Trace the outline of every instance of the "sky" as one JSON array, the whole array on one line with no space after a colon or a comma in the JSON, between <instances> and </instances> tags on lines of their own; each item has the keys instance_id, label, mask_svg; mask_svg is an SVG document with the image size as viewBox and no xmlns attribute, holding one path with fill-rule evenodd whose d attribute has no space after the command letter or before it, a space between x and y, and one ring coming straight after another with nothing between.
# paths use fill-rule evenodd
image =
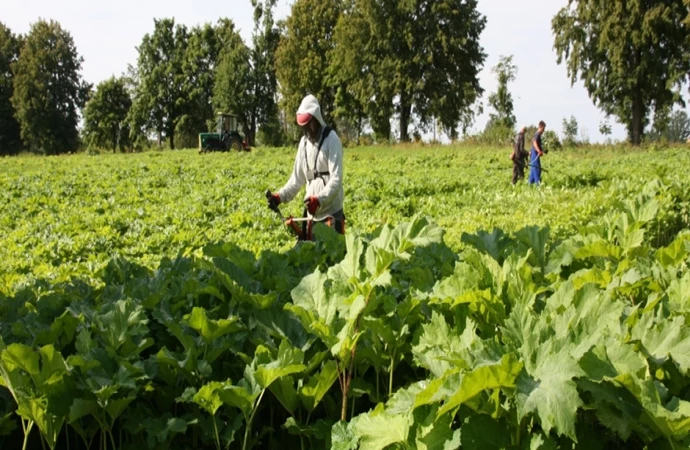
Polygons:
<instances>
[{"instance_id":1,"label":"sky","mask_svg":"<svg viewBox=\"0 0 690 450\"><path fill-rule=\"evenodd\" d=\"M479 0L478 9L487 17L487 24L480 41L488 57L479 78L486 97L497 87L496 76L490 71L502 55L512 55L518 68L517 79L508 87L513 95L518 124L534 124L541 120L547 122L547 129L552 129L561 135L563 118L575 117L580 125L580 135L586 135L592 143L605 140L599 133L599 125L606 118L593 104L581 82L571 85L565 66L557 65L550 20L568 0ZM78 51L83 58L83 75L86 81L96 84L114 75L118 76L126 70L128 64L135 64L137 59L136 47L144 35L153 31L153 18L174 17L176 22L191 26L215 21L220 17L229 17L235 22L246 42L250 43L253 26L253 12L250 0L121 0L117 1L83 0L0 0L0 20L15 33L27 33L31 25L39 19L54 19L72 34ZM289 15L292 0L279 0L275 13L277 20ZM485 102L484 113L478 116L472 129L476 132L484 128L489 112ZM624 127L611 118L614 139L624 139L626 135Z\"/></svg>"}]
</instances>

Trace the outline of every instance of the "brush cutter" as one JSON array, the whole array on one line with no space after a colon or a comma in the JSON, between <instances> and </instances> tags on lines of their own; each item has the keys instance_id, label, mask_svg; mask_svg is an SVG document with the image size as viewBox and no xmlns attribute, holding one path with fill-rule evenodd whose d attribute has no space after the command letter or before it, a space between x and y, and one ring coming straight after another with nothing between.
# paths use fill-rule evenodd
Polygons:
<instances>
[{"instance_id":1,"label":"brush cutter","mask_svg":"<svg viewBox=\"0 0 690 450\"><path fill-rule=\"evenodd\" d=\"M274 194L270 190L266 190L265 196L269 201L269 208L276 213L286 226L296 234L299 240L313 240L313 230L314 220L313 216L309 215L307 217L295 218L293 216L285 217L280 210L277 205L271 203L270 200ZM326 223L330 226L336 220L330 216L326 218ZM303 223L303 227L300 227L299 223Z\"/></svg>"}]
</instances>

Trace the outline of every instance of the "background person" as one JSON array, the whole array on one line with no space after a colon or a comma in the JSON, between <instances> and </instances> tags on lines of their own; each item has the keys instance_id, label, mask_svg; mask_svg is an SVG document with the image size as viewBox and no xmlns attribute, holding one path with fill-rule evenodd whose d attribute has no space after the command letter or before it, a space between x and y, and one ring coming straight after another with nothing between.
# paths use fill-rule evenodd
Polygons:
<instances>
[{"instance_id":1,"label":"background person","mask_svg":"<svg viewBox=\"0 0 690 450\"><path fill-rule=\"evenodd\" d=\"M526 159L530 155L525 151L524 144L524 136L527 128L523 126L519 131L515 138L513 151L511 154L511 159L513 162L513 171L512 184L515 185L519 179L524 179L524 171Z\"/></svg>"},{"instance_id":2,"label":"background person","mask_svg":"<svg viewBox=\"0 0 690 450\"><path fill-rule=\"evenodd\" d=\"M544 121L540 121L539 124L538 129L533 138L530 156L530 169L529 184L540 184L541 180L541 162L540 158L544 155L542 143L542 135L544 132L546 125Z\"/></svg>"}]
</instances>

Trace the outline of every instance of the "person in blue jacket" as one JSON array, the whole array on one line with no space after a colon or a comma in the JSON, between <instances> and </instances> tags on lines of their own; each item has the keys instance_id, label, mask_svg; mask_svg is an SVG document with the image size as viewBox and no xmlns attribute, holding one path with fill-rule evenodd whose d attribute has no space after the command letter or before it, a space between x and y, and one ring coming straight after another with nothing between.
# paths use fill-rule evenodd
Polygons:
<instances>
[{"instance_id":1,"label":"person in blue jacket","mask_svg":"<svg viewBox=\"0 0 690 450\"><path fill-rule=\"evenodd\" d=\"M530 156L530 167L529 184L540 184L541 180L541 162L540 158L544 155L541 137L542 138L546 125L544 121L540 121L539 124L538 129L533 138Z\"/></svg>"}]
</instances>

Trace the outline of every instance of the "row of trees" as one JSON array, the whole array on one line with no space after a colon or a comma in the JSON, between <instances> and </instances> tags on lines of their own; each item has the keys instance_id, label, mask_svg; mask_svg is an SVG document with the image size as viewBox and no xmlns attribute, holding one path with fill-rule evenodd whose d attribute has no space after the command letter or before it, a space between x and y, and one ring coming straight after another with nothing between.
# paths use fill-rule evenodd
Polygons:
<instances>
[{"instance_id":1,"label":"row of trees","mask_svg":"<svg viewBox=\"0 0 690 450\"><path fill-rule=\"evenodd\" d=\"M229 18L190 29L169 19L154 20L154 31L144 36L138 50L138 61L122 77L109 79L93 88L80 78L81 60L70 35L55 22L38 21L26 37L16 36L2 25L2 99L2 126L14 127L12 132L2 133L13 141L0 143L1 152L23 147L50 155L76 149L78 113L83 108L83 137L88 145L123 150L152 135L174 147L194 145L197 133L210 127L216 110L236 113L251 144L258 138L265 144L280 144L288 136L296 137L290 121L302 97L311 92L321 100L325 117L344 133L356 137L365 129L372 129L377 139L387 141L394 133L390 120L396 120L399 140L408 141L410 127L427 128L438 122L453 139L473 121L472 106L483 93L477 77L486 57L478 41L487 20L476 10L476 0L423 0L406 3L394 0L298 0L286 21L276 23L272 14L277 0L251 0L255 12L252 45L248 47ZM43 110L42 116L23 111L29 105ZM56 51L52 41L64 42L64 50ZM46 99L46 103L36 106L37 98Z\"/></svg>"},{"instance_id":2,"label":"row of trees","mask_svg":"<svg viewBox=\"0 0 690 450\"><path fill-rule=\"evenodd\" d=\"M197 133L211 127L216 110L237 113L248 141L276 145L296 136L291 120L301 98L309 92L319 97L327 120L336 125L346 139L359 136L363 130L372 130L377 140L388 141L394 134L402 141L409 141L411 127L425 132L438 124L453 140L471 125L483 92L477 77L487 57L479 42L487 20L477 10L477 0L296 0L286 21L276 22L273 15L276 0L250 0L255 11L251 46L246 44L229 18L189 29L171 19L154 20L154 30L142 38L137 62L123 76L104 81L94 89L80 77L82 60L69 33L52 20L35 22L27 36L17 36L0 23L0 152L11 153L23 148L52 155L76 149L79 142L78 123L82 112L84 121L83 138L88 145L124 150L155 135L160 145L166 139L170 147L195 145ZM674 105L683 105L682 88L690 79L690 0L571 0L551 21L559 63L565 64L572 83L582 80L595 104L627 126L630 142L639 144L650 125L660 135L670 126ZM487 98L493 111L486 130L514 130L513 99L507 87L518 72L509 56L494 69L499 79L499 89Z\"/></svg>"}]
</instances>

